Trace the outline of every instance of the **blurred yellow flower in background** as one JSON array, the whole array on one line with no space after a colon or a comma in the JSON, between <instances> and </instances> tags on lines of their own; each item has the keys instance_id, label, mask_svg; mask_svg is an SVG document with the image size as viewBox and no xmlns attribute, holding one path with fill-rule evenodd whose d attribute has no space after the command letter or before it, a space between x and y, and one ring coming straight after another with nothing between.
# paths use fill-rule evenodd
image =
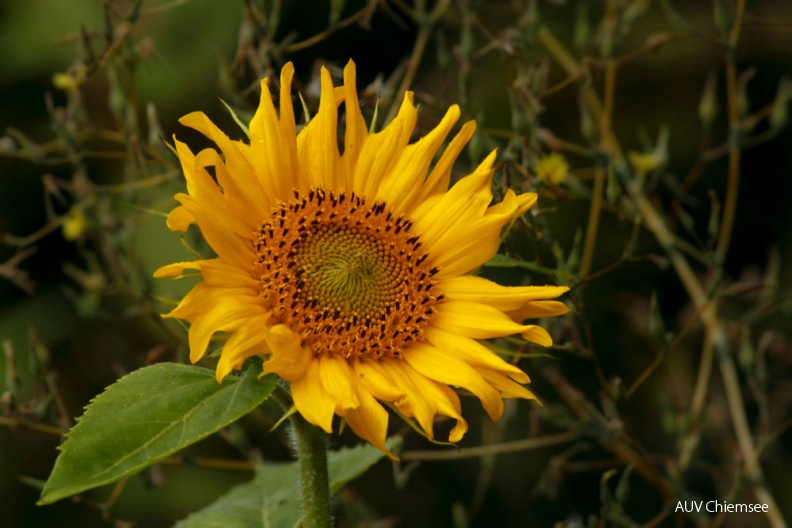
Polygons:
<instances>
[{"instance_id":1,"label":"blurred yellow flower in background","mask_svg":"<svg viewBox=\"0 0 792 528\"><path fill-rule=\"evenodd\" d=\"M73 241L79 238L84 232L87 226L87 221L85 216L81 209L77 207L73 207L64 216L62 220L62 230L63 236L66 240Z\"/></svg>"},{"instance_id":2,"label":"blurred yellow flower in background","mask_svg":"<svg viewBox=\"0 0 792 528\"><path fill-rule=\"evenodd\" d=\"M68 73L59 72L54 74L52 78L52 82L55 87L61 90L69 92L76 91L79 86L77 79L72 75Z\"/></svg>"},{"instance_id":3,"label":"blurred yellow flower in background","mask_svg":"<svg viewBox=\"0 0 792 528\"><path fill-rule=\"evenodd\" d=\"M637 173L642 174L646 174L653 171L663 163L664 159L655 152L644 152L630 151L627 155L629 162Z\"/></svg>"},{"instance_id":4,"label":"blurred yellow flower in background","mask_svg":"<svg viewBox=\"0 0 792 528\"><path fill-rule=\"evenodd\" d=\"M557 153L552 153L541 158L536 165L536 174L539 180L543 183L556 186L565 182L567 178L570 168L568 163L564 157Z\"/></svg>"}]
</instances>

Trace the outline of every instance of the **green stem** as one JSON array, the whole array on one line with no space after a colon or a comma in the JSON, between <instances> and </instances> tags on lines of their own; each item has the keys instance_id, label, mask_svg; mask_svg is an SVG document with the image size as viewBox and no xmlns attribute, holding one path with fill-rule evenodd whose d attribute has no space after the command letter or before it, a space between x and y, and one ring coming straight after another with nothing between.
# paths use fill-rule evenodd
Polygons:
<instances>
[{"instance_id":1,"label":"green stem","mask_svg":"<svg viewBox=\"0 0 792 528\"><path fill-rule=\"evenodd\" d=\"M300 482L303 510L303 527L308 528L328 528L332 525L331 518L330 496L327 457L326 436L323 430L307 421L296 411L290 417L294 440L297 450L300 469ZM287 412L293 405L291 398L286 389L278 387L274 395Z\"/></svg>"}]
</instances>

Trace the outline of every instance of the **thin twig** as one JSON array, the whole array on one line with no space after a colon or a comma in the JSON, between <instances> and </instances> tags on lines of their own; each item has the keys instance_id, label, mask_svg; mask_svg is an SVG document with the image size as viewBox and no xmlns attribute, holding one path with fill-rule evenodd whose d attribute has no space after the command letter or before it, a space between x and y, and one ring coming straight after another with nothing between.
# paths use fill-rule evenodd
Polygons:
<instances>
[{"instance_id":1,"label":"thin twig","mask_svg":"<svg viewBox=\"0 0 792 528\"><path fill-rule=\"evenodd\" d=\"M58 436L62 435L67 431L64 429L59 427L44 423L31 422L23 419L0 416L0 425L8 426L13 428L28 429L47 434Z\"/></svg>"},{"instance_id":2,"label":"thin twig","mask_svg":"<svg viewBox=\"0 0 792 528\"><path fill-rule=\"evenodd\" d=\"M364 18L368 13L371 8L367 5L362 8L352 15L340 21L331 27L305 40L285 46L284 53L293 53L310 47L317 44L330 36L335 32L348 26Z\"/></svg>"},{"instance_id":3,"label":"thin twig","mask_svg":"<svg viewBox=\"0 0 792 528\"><path fill-rule=\"evenodd\" d=\"M416 74L435 24L451 4L451 0L438 0L437 4L430 14L426 16L421 12L415 13L416 20L419 24L418 34L404 76L384 122L388 123L394 118L398 110L404 95L412 84ZM423 7L423 2L418 4Z\"/></svg>"},{"instance_id":4,"label":"thin twig","mask_svg":"<svg viewBox=\"0 0 792 528\"><path fill-rule=\"evenodd\" d=\"M408 451L400 455L402 461L424 460L423 461L455 460L467 458L474 458L484 456L490 456L529 450L570 442L579 438L579 434L573 431L553 435L501 443L454 450Z\"/></svg>"}]
</instances>

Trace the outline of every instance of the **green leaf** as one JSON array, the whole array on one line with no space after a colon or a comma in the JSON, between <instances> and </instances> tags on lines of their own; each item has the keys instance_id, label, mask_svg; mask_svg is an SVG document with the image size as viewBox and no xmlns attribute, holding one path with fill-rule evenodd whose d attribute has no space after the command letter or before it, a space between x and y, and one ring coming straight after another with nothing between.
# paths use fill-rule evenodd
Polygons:
<instances>
[{"instance_id":1,"label":"green leaf","mask_svg":"<svg viewBox=\"0 0 792 528\"><path fill-rule=\"evenodd\" d=\"M330 489L335 493L348 483L361 475L384 456L384 453L377 448L369 444L365 444L354 448L344 448L338 451L330 452L328 458ZM386 441L386 447L391 451L396 450L401 444L401 437L392 437Z\"/></svg>"},{"instance_id":2,"label":"green leaf","mask_svg":"<svg viewBox=\"0 0 792 528\"><path fill-rule=\"evenodd\" d=\"M221 385L216 382L214 370L172 363L162 363L140 369L122 378L109 387L86 407L86 412L68 434L52 472L44 487L38 505L46 505L71 495L127 477L232 423L269 398L275 386L275 376L267 376L259 380L255 368L248 369L244 377L228 376Z\"/></svg>"},{"instance_id":3,"label":"green leaf","mask_svg":"<svg viewBox=\"0 0 792 528\"><path fill-rule=\"evenodd\" d=\"M301 519L301 505L300 490L298 485L299 469L297 462L277 464L259 464L256 468L256 474L251 482L237 486L220 498L215 503L177 523L176 528L293 528ZM366 444L329 453L329 474L331 491L336 492L346 484L360 475L382 458L384 453L372 445ZM387 444L388 450L394 450L400 444L401 438L395 437L388 440Z\"/></svg>"}]
</instances>

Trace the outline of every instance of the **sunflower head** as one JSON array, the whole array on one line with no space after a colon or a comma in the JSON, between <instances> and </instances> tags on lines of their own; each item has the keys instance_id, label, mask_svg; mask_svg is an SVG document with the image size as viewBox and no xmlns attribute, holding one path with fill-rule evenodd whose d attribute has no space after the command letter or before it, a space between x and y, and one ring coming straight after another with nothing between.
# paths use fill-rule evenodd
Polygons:
<instances>
[{"instance_id":1,"label":"sunflower head","mask_svg":"<svg viewBox=\"0 0 792 528\"><path fill-rule=\"evenodd\" d=\"M452 165L475 131L475 122L465 123L435 161L436 156L461 114L453 105L436 128L414 143L410 143L418 117L412 94L408 92L395 119L378 133L369 133L357 99L354 62L345 67L343 86L335 88L326 68L321 71L321 95L318 113L298 133L291 99L292 64L281 70L279 111L275 110L267 80L262 81L260 105L249 126L249 143L232 140L199 111L183 117L181 123L206 135L219 147L194 153L184 143L174 140L188 189L174 197L181 204L168 215L168 227L182 232L195 222L217 258L166 265L155 272L156 277L178 277L188 270L198 270L202 279L167 316L189 321L190 361L201 360L214 332L228 333L217 366L218 382L252 356L265 355L264 369L289 382L296 409L309 421L331 433L334 415L340 415L357 434L386 452L387 404L406 419L413 419L431 440L434 420L439 414L456 420L448 440L459 441L468 428L454 386L474 393L494 420L502 414L504 398L536 398L525 386L528 376L483 345L480 340L517 334L546 346L552 344L549 334L539 326L522 324L527 319L567 313L565 304L551 300L568 289L561 286L504 287L470 274L497 253L502 227L521 215L536 202L536 194L507 191L500 202L491 206L494 151L471 173L450 187ZM342 153L337 140L338 108L343 103L345 132Z\"/></svg>"}]
</instances>

